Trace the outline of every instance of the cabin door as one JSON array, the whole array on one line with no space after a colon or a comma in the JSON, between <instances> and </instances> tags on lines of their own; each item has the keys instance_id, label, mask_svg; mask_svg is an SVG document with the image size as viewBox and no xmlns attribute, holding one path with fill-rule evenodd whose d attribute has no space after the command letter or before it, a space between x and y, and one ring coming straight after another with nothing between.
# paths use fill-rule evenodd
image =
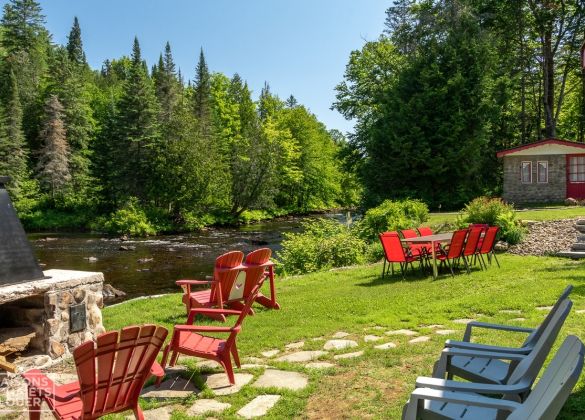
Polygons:
<instances>
[{"instance_id":1,"label":"cabin door","mask_svg":"<svg viewBox=\"0 0 585 420\"><path fill-rule=\"evenodd\" d=\"M585 199L585 154L574 154L572 155L567 155L567 198Z\"/></svg>"}]
</instances>

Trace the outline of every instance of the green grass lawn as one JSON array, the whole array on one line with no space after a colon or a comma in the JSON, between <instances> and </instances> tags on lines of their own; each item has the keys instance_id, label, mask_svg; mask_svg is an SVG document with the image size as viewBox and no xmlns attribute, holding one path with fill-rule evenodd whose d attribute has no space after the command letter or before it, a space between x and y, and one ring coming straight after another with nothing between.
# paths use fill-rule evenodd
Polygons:
<instances>
[{"instance_id":1,"label":"green grass lawn","mask_svg":"<svg viewBox=\"0 0 585 420\"><path fill-rule=\"evenodd\" d=\"M398 277L381 279L381 264L287 278L277 278L278 300L283 309L277 311L258 308L255 316L248 317L237 342L241 357L261 357L260 352L271 349L283 349L289 343L305 339L305 349L320 349L324 341L312 341L317 337L328 337L338 331L347 331L360 347L349 351L365 350L365 355L359 358L335 361L338 367L322 372L307 371L299 364L271 363L275 366L308 373L310 380L309 388L298 392L278 392L284 396L268 414L268 418L399 418L402 408L414 386L415 378L420 375L429 375L446 338L461 338L465 326L452 321L461 318L472 318L485 321L527 326L537 326L547 313L535 307L551 305L568 283L576 286L571 296L575 307L555 344L553 353L567 334L575 334L585 339L585 314L575 314L575 309L585 309L585 263L550 257L526 257L502 255L500 259L502 268L493 267L486 271L458 275L454 278L445 275L434 281L417 273L410 274L404 282ZM159 298L140 300L104 309L104 321L107 329L118 329L129 324L154 323L171 328L175 324L184 322L185 316L179 293ZM585 383L583 376L561 414L561 418L585 418ZM387 336L378 343L365 343L363 337L367 334L383 335L384 331L403 328L413 329L432 338L426 343L408 344L405 336ZM235 418L239 409L262 391L246 385L237 395L216 398L233 405L221 418ZM487 342L502 344L517 344L524 338L492 332L477 337ZM444 328L457 330L457 334L447 337L433 334L432 324L442 324ZM396 343L397 348L385 351L373 349L373 345L389 341ZM498 312L505 309L520 310L521 314ZM333 361L333 351L322 360ZM251 371L256 377L262 373L262 369ZM525 318L525 321L510 321L514 318ZM190 364L194 372L196 378L199 372ZM184 414L176 413L176 418L183 418ZM182 402L188 408L191 400Z\"/></svg>"},{"instance_id":2,"label":"green grass lawn","mask_svg":"<svg viewBox=\"0 0 585 420\"><path fill-rule=\"evenodd\" d=\"M545 208L537 208L521 209L517 210L517 217L522 220L531 220L540 221L564 219L568 219L580 217L585 217L585 207L575 207L555 206L557 207ZM431 213L429 219L428 224L433 225L450 224L455 222L459 213Z\"/></svg>"}]
</instances>

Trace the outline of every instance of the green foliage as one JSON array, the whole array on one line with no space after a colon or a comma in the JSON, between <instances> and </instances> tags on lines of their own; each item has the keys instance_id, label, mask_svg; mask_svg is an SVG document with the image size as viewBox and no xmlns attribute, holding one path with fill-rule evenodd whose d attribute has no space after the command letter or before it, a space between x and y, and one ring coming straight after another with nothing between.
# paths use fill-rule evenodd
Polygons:
<instances>
[{"instance_id":1,"label":"green foliage","mask_svg":"<svg viewBox=\"0 0 585 420\"><path fill-rule=\"evenodd\" d=\"M303 233L284 233L285 238L282 244L282 250L278 252L277 259L282 270L288 274L299 274L364 263L365 259L364 255L367 248L367 243L345 226L334 220L322 218L313 220L308 220L302 223Z\"/></svg>"},{"instance_id":2,"label":"green foliage","mask_svg":"<svg viewBox=\"0 0 585 420\"><path fill-rule=\"evenodd\" d=\"M429 212L426 204L418 200L405 200L399 201L385 200L383 203L376 207L370 209L365 213L363 218L358 224L358 228L362 237L371 242L377 239L378 235L383 232L414 228L418 227L428 219Z\"/></svg>"},{"instance_id":3,"label":"green foliage","mask_svg":"<svg viewBox=\"0 0 585 420\"><path fill-rule=\"evenodd\" d=\"M19 217L27 230L36 231L50 231L72 229L77 229L82 230L86 229L93 217L95 216L91 210L80 208L72 210L62 209L45 208L27 212L21 212L19 207Z\"/></svg>"},{"instance_id":4,"label":"green foliage","mask_svg":"<svg viewBox=\"0 0 585 420\"><path fill-rule=\"evenodd\" d=\"M491 226L499 226L501 230L501 238L512 245L520 242L527 231L517 219L513 206L504 202L500 198L478 197L466 205L463 211L461 222L468 223L473 223L488 224Z\"/></svg>"},{"instance_id":5,"label":"green foliage","mask_svg":"<svg viewBox=\"0 0 585 420\"><path fill-rule=\"evenodd\" d=\"M144 236L153 235L157 233L155 228L148 218L145 211L140 207L138 199L133 197L120 209L113 213L108 220L101 220L101 228L110 233L121 234L127 234L133 236ZM98 228L100 227L98 222Z\"/></svg>"}]
</instances>

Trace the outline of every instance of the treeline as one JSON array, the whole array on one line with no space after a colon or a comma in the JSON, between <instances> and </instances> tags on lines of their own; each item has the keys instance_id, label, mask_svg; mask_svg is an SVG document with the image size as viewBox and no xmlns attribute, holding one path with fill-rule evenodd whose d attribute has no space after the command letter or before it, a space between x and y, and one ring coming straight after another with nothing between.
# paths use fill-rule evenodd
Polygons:
<instances>
[{"instance_id":1,"label":"treeline","mask_svg":"<svg viewBox=\"0 0 585 420\"><path fill-rule=\"evenodd\" d=\"M130 218L156 225L156 230L197 227L203 224L237 219L254 210L273 214L320 209L355 204L359 192L354 179L340 170L338 154L345 141L340 133L327 131L326 127L291 95L286 101L279 99L266 84L255 102L246 82L237 73L230 78L223 74L210 71L201 49L193 80L189 80L177 69L168 42L156 64L149 68L142 55L136 38L130 56L107 60L99 71L91 70L86 61L79 22L75 17L66 46L55 45L45 27L41 8L35 0L11 0L5 5L0 27L0 113L0 173L13 177L10 190L21 216L31 225L41 227L48 215L69 214L67 224L112 226L109 220Z\"/></svg>"},{"instance_id":2,"label":"treeline","mask_svg":"<svg viewBox=\"0 0 585 420\"><path fill-rule=\"evenodd\" d=\"M357 169L364 186L365 205L370 208L388 198L419 198L434 208L458 208L480 194L497 195L501 187L501 165L495 157L498 150L544 138L556 137L585 142L585 73L580 66L579 49L584 40L585 4L582 0L397 0L387 11L386 30L378 40L366 43L362 49L351 54L343 82L338 85L336 107L346 118L357 120L356 131L350 138L346 162Z\"/></svg>"}]
</instances>

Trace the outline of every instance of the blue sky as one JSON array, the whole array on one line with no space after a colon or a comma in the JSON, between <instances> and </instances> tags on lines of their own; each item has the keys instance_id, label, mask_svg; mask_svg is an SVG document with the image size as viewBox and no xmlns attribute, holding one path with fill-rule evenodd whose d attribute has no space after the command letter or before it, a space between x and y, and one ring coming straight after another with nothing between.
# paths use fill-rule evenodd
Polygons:
<instances>
[{"instance_id":1,"label":"blue sky","mask_svg":"<svg viewBox=\"0 0 585 420\"><path fill-rule=\"evenodd\" d=\"M169 40L176 63L186 78L192 79L199 51L202 46L211 70L223 72L231 77L236 71L246 80L257 96L266 79L274 92L284 99L292 94L318 116L328 127L348 131L353 125L336 112L329 109L334 99L334 86L341 81L350 52L361 47L365 40L375 40L383 31L386 10L392 1L382 0L205 0L42 0L41 4L46 18L46 25L56 43L65 44L74 16L79 17L86 55L92 68L100 68L104 60L130 54L134 35L138 36L143 55L151 67Z\"/></svg>"}]
</instances>

